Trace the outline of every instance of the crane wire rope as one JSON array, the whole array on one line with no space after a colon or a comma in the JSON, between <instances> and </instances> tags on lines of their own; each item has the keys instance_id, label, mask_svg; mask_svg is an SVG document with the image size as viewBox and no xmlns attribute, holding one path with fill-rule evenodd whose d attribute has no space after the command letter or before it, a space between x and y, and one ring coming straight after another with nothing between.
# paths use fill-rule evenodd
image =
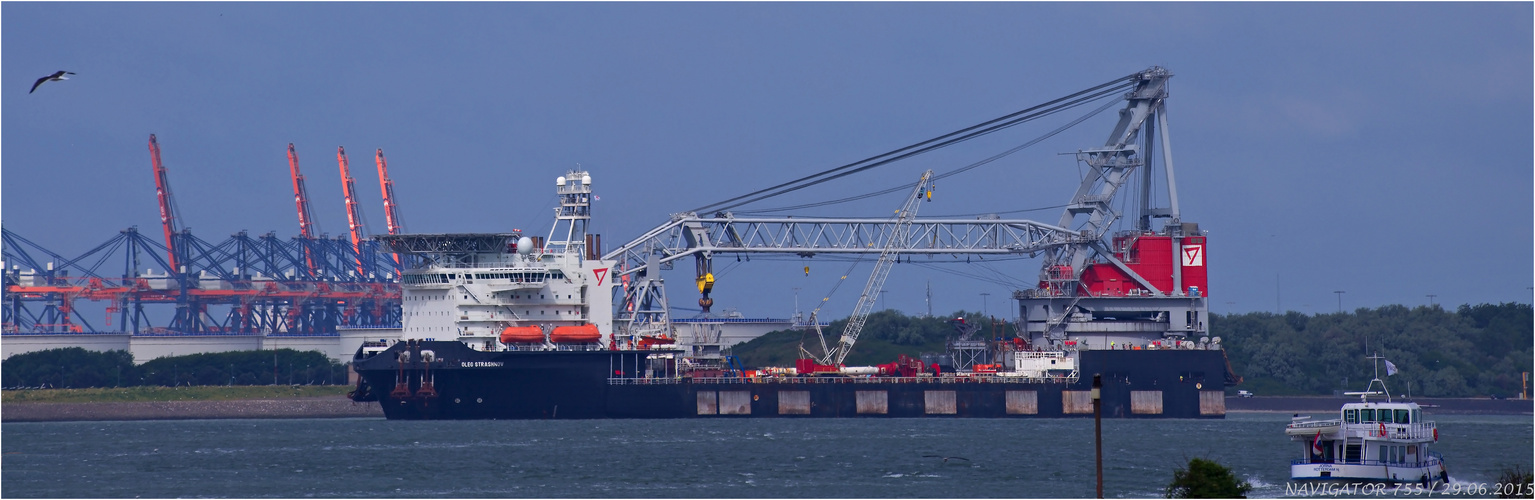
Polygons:
<instances>
[{"instance_id":1,"label":"crane wire rope","mask_svg":"<svg viewBox=\"0 0 1535 500\"><path fill-rule=\"evenodd\" d=\"M1066 109L1107 96L1116 94L1121 90L1129 89L1129 87L1111 89L1058 107L975 132L893 157L887 158L821 179L758 196L741 202L718 208L724 210L741 206L802 189L875 168L982 136ZM827 175L824 173L816 175Z\"/></svg>"},{"instance_id":2,"label":"crane wire rope","mask_svg":"<svg viewBox=\"0 0 1535 500\"><path fill-rule=\"evenodd\" d=\"M1127 75L1079 92L975 125L884 153L756 191L694 209L693 212L698 213L716 210L723 211L767 198L787 193L847 175L879 166L914 155L923 153L994 132L1038 117L1037 112L1050 113L1059 105L1089 94L1088 100L1093 100L1108 94L1116 93L1133 88L1133 75Z\"/></svg>"},{"instance_id":3,"label":"crane wire rope","mask_svg":"<svg viewBox=\"0 0 1535 500\"><path fill-rule=\"evenodd\" d=\"M1079 124L1117 104L1117 101L1111 100L1098 108L1058 128L1016 147L963 167L933 176L933 182L986 165L1035 145ZM892 193L904 190L907 186L895 186L884 190L832 200L782 207L740 211L745 214L762 214L825 206L849 202ZM1091 101L1084 101L1050 112L1061 111ZM1054 208L1065 207L1062 205Z\"/></svg>"},{"instance_id":4,"label":"crane wire rope","mask_svg":"<svg viewBox=\"0 0 1535 500\"><path fill-rule=\"evenodd\" d=\"M1010 280L1003 280L981 274L973 273L968 273L927 263L913 263L913 265L934 271L984 282L1005 286L1017 286L1017 282Z\"/></svg>"}]
</instances>

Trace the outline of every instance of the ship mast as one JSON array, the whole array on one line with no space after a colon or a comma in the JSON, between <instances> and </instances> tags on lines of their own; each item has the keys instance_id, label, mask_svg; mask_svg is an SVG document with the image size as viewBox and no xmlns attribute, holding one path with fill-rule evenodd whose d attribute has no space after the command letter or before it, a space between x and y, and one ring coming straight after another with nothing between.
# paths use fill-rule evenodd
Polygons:
<instances>
[{"instance_id":1,"label":"ship mast","mask_svg":"<svg viewBox=\"0 0 1535 500\"><path fill-rule=\"evenodd\" d=\"M557 191L560 206L556 208L556 221L542 250L546 253L575 253L583 258L592 258L587 250L587 233L591 216L590 206L591 198L591 176L587 172L578 169L569 171L556 179ZM563 225L566 235L562 241L554 239Z\"/></svg>"}]
</instances>

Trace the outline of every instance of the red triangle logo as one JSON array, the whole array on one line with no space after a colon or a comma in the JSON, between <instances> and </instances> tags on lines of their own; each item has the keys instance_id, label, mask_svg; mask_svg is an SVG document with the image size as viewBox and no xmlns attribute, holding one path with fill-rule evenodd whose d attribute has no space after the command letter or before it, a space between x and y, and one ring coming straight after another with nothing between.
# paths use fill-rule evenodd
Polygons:
<instances>
[{"instance_id":1,"label":"red triangle logo","mask_svg":"<svg viewBox=\"0 0 1535 500\"><path fill-rule=\"evenodd\" d=\"M598 286L601 286L606 275L608 271L608 268L602 268L600 269L594 269L593 272L596 277Z\"/></svg>"}]
</instances>

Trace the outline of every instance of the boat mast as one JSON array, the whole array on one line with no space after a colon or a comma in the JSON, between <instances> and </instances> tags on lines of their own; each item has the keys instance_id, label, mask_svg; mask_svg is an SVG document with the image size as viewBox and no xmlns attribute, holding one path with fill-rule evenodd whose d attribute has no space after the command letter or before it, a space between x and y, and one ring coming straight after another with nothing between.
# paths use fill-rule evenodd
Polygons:
<instances>
[{"instance_id":1,"label":"boat mast","mask_svg":"<svg viewBox=\"0 0 1535 500\"><path fill-rule=\"evenodd\" d=\"M1379 395L1383 394L1387 397L1387 402L1391 402L1391 397L1383 381L1379 377L1379 360L1384 359L1376 353L1372 356L1367 356L1367 359L1372 359L1375 364L1374 369L1374 377L1365 391L1357 392L1345 392L1344 395L1351 396L1361 396L1361 402L1367 402L1367 397L1371 395ZM1378 382L1383 390L1377 392L1371 390Z\"/></svg>"}]
</instances>

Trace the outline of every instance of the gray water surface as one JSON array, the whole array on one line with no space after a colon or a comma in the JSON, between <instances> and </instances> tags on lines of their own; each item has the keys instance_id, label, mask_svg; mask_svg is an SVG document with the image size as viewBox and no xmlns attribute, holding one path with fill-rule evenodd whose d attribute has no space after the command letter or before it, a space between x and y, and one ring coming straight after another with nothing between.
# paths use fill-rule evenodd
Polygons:
<instances>
[{"instance_id":1,"label":"gray water surface","mask_svg":"<svg viewBox=\"0 0 1535 500\"><path fill-rule=\"evenodd\" d=\"M1089 419L813 419L502 421L388 421L380 419L316 419L26 423L6 423L0 430L0 496L11 497L735 497L846 498L1093 497L1093 420ZM1105 420L1105 497L1158 497L1175 469L1194 457L1214 458L1257 486L1252 497L1285 496L1289 459L1302 449L1282 434L1289 414L1230 414L1226 420ZM1437 416L1442 440L1437 449L1445 455L1455 483L1493 483L1503 465L1532 464L1532 419L1528 416ZM965 457L969 461L925 458L926 454Z\"/></svg>"}]
</instances>

